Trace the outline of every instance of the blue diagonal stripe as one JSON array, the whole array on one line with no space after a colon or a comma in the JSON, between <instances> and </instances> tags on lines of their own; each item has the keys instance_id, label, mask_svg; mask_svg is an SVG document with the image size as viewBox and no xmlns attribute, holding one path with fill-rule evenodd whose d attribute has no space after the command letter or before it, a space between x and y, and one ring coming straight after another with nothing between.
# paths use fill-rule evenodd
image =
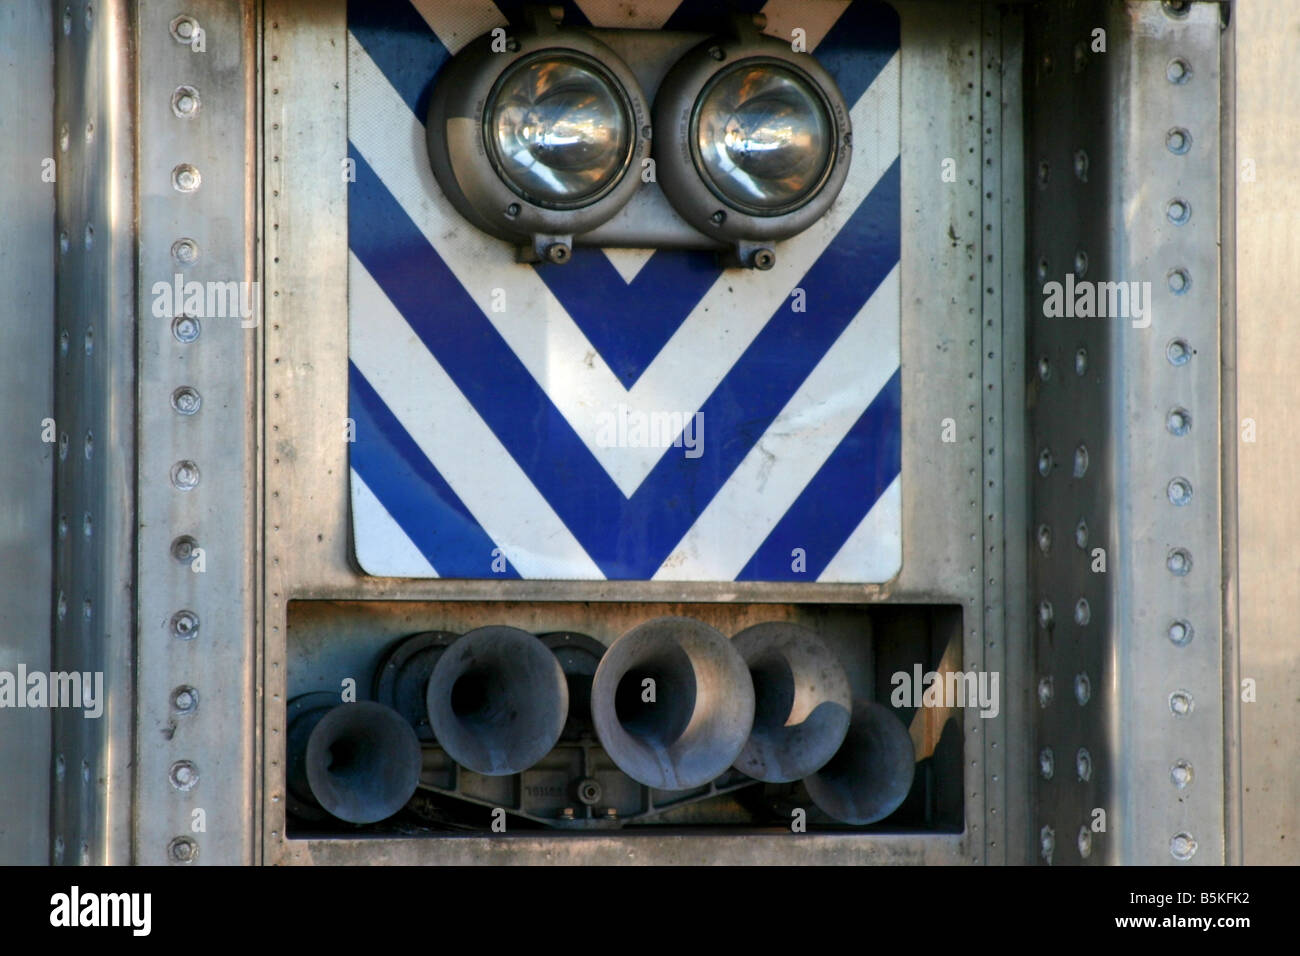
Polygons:
<instances>
[{"instance_id":1,"label":"blue diagonal stripe","mask_svg":"<svg viewBox=\"0 0 1300 956\"><path fill-rule=\"evenodd\" d=\"M350 446L350 463L374 495L440 575L466 578L519 577L509 564L505 573L492 572L494 543L439 472L432 465L357 367L349 362L349 411L355 423L355 441Z\"/></svg>"},{"instance_id":2,"label":"blue diagonal stripe","mask_svg":"<svg viewBox=\"0 0 1300 956\"><path fill-rule=\"evenodd\" d=\"M799 284L806 293L806 312L795 313L787 304L776 312L702 407L707 430L701 457L687 460L678 448L668 450L629 501L624 497L539 386L361 156L351 148L358 174L349 199L350 246L369 272L607 577L638 578L651 576L898 260L899 168L897 159Z\"/></svg>"},{"instance_id":3,"label":"blue diagonal stripe","mask_svg":"<svg viewBox=\"0 0 1300 956\"><path fill-rule=\"evenodd\" d=\"M901 411L901 377L897 370L757 550L736 580L783 581L795 577L815 581L901 470L901 438L898 428ZM806 565L804 573L792 573L792 554L795 548L803 549Z\"/></svg>"}]
</instances>

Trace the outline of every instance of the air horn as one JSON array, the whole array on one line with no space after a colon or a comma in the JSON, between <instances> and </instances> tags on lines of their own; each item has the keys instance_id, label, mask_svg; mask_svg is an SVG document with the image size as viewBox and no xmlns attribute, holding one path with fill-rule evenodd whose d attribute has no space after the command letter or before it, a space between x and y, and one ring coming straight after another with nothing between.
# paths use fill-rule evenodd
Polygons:
<instances>
[{"instance_id":1,"label":"air horn","mask_svg":"<svg viewBox=\"0 0 1300 956\"><path fill-rule=\"evenodd\" d=\"M409 801L418 786L422 762L420 745L413 727L391 707L368 701L340 704L335 694L314 693L295 698L289 705L289 785L292 807L306 818L323 819L320 810L348 823L369 824L391 817Z\"/></svg>"},{"instance_id":2,"label":"air horn","mask_svg":"<svg viewBox=\"0 0 1300 956\"><path fill-rule=\"evenodd\" d=\"M875 702L856 700L854 704L848 732L839 750L824 767L805 779L804 783L814 803L831 817L848 824L870 824L886 818L900 806L910 791L915 770L915 755L912 741L907 729L891 709Z\"/></svg>"},{"instance_id":3,"label":"air horn","mask_svg":"<svg viewBox=\"0 0 1300 956\"><path fill-rule=\"evenodd\" d=\"M852 705L850 683L837 657L810 629L786 622L763 622L737 633L731 642L745 660L754 685L755 711L751 734L734 765L737 770L763 782L780 783L796 781L820 769L837 753L849 730Z\"/></svg>"},{"instance_id":4,"label":"air horn","mask_svg":"<svg viewBox=\"0 0 1300 956\"><path fill-rule=\"evenodd\" d=\"M666 616L639 625L614 642L604 654L594 676L591 693L593 722L603 749L625 774L647 786L666 791L691 789L708 783L730 768L745 745L753 723L755 702L753 685L743 657L723 634L700 621Z\"/></svg>"},{"instance_id":5,"label":"air horn","mask_svg":"<svg viewBox=\"0 0 1300 956\"><path fill-rule=\"evenodd\" d=\"M566 678L555 653L534 635L511 626L485 626L464 634L442 653L429 679L426 699L430 723L438 744L460 765L479 774L498 776L519 773L533 765L554 747L565 725L569 702Z\"/></svg>"}]
</instances>

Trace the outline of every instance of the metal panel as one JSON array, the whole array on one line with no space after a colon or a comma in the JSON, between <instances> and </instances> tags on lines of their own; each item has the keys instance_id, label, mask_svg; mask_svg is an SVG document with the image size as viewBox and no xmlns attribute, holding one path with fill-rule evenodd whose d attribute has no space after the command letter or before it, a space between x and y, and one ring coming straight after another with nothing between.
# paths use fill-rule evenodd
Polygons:
<instances>
[{"instance_id":1,"label":"metal panel","mask_svg":"<svg viewBox=\"0 0 1300 956\"><path fill-rule=\"evenodd\" d=\"M57 433L42 434L44 421L53 415L54 186L42 165L55 157L53 119L54 30L50 3L11 4L0 10L0 61L7 76L25 79L0 86L0 167L10 172L0 187L6 226L0 233L0 289L6 290L4 315L0 318L0 408L5 409L0 429L0 545L0 668L13 673L21 663L31 672L50 670L52 482ZM0 864L39 864L49 862L50 750L51 723L49 710L0 710L0 835Z\"/></svg>"},{"instance_id":2,"label":"metal panel","mask_svg":"<svg viewBox=\"0 0 1300 956\"><path fill-rule=\"evenodd\" d=\"M138 520L138 613L135 859L143 864L252 862L255 731L254 631L256 480L255 429L258 407L254 371L260 340L260 288L254 280L255 62L252 11L217 0L184 3L144 2L137 7L139 221Z\"/></svg>"},{"instance_id":3,"label":"metal panel","mask_svg":"<svg viewBox=\"0 0 1300 956\"><path fill-rule=\"evenodd\" d=\"M133 715L135 462L135 318L134 63L131 56L129 3L107 3L63 8L55 26L55 118L58 152L56 289L55 415L60 435L55 474L55 503L53 667L59 671L101 672L107 699L102 717L86 720L78 710L55 710L51 859L56 863L125 863L131 861L130 820Z\"/></svg>"},{"instance_id":4,"label":"metal panel","mask_svg":"<svg viewBox=\"0 0 1300 956\"><path fill-rule=\"evenodd\" d=\"M1037 363L1029 393L1034 461L1033 595L1037 606L1038 745L1041 755L1037 802L1041 857L1048 862L1223 862L1224 838L1219 406L1219 8L1195 3L1186 11L1158 4L1107 2L1040 7L1032 14L1027 58L1032 124L1028 139L1029 245L1030 360ZM1048 318L1048 283L1070 275L1083 282L1149 282L1145 307L1104 318ZM1097 26L1104 25L1106 53L1092 49ZM1106 812L1106 830L1094 829L1097 809Z\"/></svg>"},{"instance_id":5,"label":"metal panel","mask_svg":"<svg viewBox=\"0 0 1300 956\"><path fill-rule=\"evenodd\" d=\"M984 166L998 183L1000 135L980 133L984 96L1000 102L1002 72L981 66L998 45L998 29L982 42L981 11L935 3L897 3L902 20L903 369L904 560L901 575L888 585L697 585L669 582L560 582L367 579L351 568L347 518L346 289L346 77L344 4L269 0L264 23L265 272L267 295L265 378L265 723L264 852L266 862L567 860L574 862L651 861L794 859L831 861L982 861L986 844L1000 854L1008 810L985 804L984 724L972 709L966 712L966 833L956 836L818 837L793 843L781 837L663 838L652 846L606 838L527 837L408 841L284 841L283 768L287 603L292 598L437 600L582 601L939 602L961 604L966 625L964 663L985 670L985 603L996 621L1007 577L995 574L986 602L985 535L984 487L985 475L1001 483L1002 443L983 453L986 423L999 429L1002 408L1015 394L984 400L986 373L1001 381L1000 363L985 367L976 345L1002 341L1002 308L983 303L982 251ZM1019 749L1016 727L1005 726L990 744ZM939 190L945 158L957 162L958 180ZM942 442L945 418L957 423L958 442ZM1014 185L999 198L1013 205L1020 190Z\"/></svg>"},{"instance_id":6,"label":"metal panel","mask_svg":"<svg viewBox=\"0 0 1300 956\"><path fill-rule=\"evenodd\" d=\"M1230 773L1240 759L1242 857L1247 864L1294 864L1300 860L1300 783L1297 727L1300 723L1300 653L1295 623L1300 612L1300 577L1296 569L1296 543L1300 538L1300 508L1294 490L1296 384L1294 370L1300 351L1300 333L1292 317L1300 289L1300 237L1295 229L1298 187L1291 172L1300 144L1294 109L1300 101L1300 77L1295 70L1296 38L1300 33L1300 7L1284 0L1234 4L1232 28L1236 45L1235 163L1224 166L1235 185L1236 251L1235 277L1236 313L1235 414L1225 399L1224 444L1235 452L1238 497L1232 517L1239 525L1240 679L1255 681L1254 701L1240 703L1240 753L1229 753ZM1245 700L1235 678L1226 687L1229 701Z\"/></svg>"}]
</instances>

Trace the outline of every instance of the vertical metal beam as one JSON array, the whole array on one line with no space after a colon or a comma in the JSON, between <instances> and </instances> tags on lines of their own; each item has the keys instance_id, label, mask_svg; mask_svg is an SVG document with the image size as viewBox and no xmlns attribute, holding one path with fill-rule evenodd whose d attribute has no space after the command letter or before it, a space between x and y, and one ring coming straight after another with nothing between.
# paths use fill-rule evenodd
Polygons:
<instances>
[{"instance_id":1,"label":"vertical metal beam","mask_svg":"<svg viewBox=\"0 0 1300 956\"><path fill-rule=\"evenodd\" d=\"M254 846L256 529L256 377L262 306L255 264L255 53L253 8L217 0L146 0L137 4L139 223L138 510L139 611L135 812L135 857L140 863L250 863Z\"/></svg>"},{"instance_id":2,"label":"vertical metal beam","mask_svg":"<svg viewBox=\"0 0 1300 956\"><path fill-rule=\"evenodd\" d=\"M1300 360L1300 329L1293 314L1300 295L1300 238L1295 227L1300 193L1293 171L1300 146L1295 110L1300 98L1300 77L1295 68L1296 38L1300 33L1300 7L1285 0L1251 0L1233 5L1236 50L1236 222L1236 415L1223 439L1236 445L1238 482L1236 508L1239 538L1240 679L1254 681L1254 701L1240 703L1243 858L1247 864L1296 863L1300 858L1300 740L1295 731L1300 722L1300 652L1296 624L1300 609L1300 575L1296 558L1300 531L1300 499L1295 492L1296 363ZM1232 700L1240 700L1241 688L1233 686Z\"/></svg>"},{"instance_id":3,"label":"vertical metal beam","mask_svg":"<svg viewBox=\"0 0 1300 956\"><path fill-rule=\"evenodd\" d=\"M0 64L9 80L0 87L0 165L8 174L0 185L0 203L5 210L5 228L0 231L0 289L7 289L0 327L0 425L0 533L0 668L15 674L20 664L30 672L49 671L53 463L57 442L53 392L54 195L56 174L53 120L53 6L47 3L9 4L0 11ZM49 709L6 709L0 712L0 845L0 864L43 864L49 861L50 761L51 722Z\"/></svg>"}]
</instances>

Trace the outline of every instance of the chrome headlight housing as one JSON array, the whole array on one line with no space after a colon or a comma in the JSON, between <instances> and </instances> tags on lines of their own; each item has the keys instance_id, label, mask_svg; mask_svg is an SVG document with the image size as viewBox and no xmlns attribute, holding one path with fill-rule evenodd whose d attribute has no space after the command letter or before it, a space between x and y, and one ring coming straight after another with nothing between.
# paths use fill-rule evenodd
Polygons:
<instances>
[{"instance_id":1,"label":"chrome headlight housing","mask_svg":"<svg viewBox=\"0 0 1300 956\"><path fill-rule=\"evenodd\" d=\"M649 108L633 73L609 47L583 32L549 30L519 34L503 41L489 33L455 56L438 78L430 104L426 132L432 170L445 195L466 218L485 231L507 240L532 244L538 255L558 262L568 258L569 238L607 222L628 202L642 182L637 173L650 152Z\"/></svg>"},{"instance_id":2,"label":"chrome headlight housing","mask_svg":"<svg viewBox=\"0 0 1300 956\"><path fill-rule=\"evenodd\" d=\"M674 65L659 88L654 107L656 170L665 194L679 215L703 234L740 245L786 238L805 229L826 212L845 182L851 155L851 130L848 109L832 77L809 54L793 52L788 45L764 36L738 39L713 38L696 47Z\"/></svg>"}]
</instances>

